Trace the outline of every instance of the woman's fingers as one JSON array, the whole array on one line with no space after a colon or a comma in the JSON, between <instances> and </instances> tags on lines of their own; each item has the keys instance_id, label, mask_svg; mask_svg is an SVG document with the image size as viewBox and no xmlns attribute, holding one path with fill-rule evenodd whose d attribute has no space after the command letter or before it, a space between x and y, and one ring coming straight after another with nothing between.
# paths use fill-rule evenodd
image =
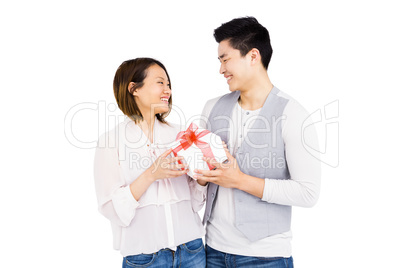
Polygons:
<instances>
[{"instance_id":1,"label":"woman's fingers","mask_svg":"<svg viewBox=\"0 0 402 268\"><path fill-rule=\"evenodd\" d=\"M188 172L188 170L184 170L180 171L176 170L171 170L169 171L168 172L168 177L172 178L181 176L186 173Z\"/></svg>"},{"instance_id":2,"label":"woman's fingers","mask_svg":"<svg viewBox=\"0 0 402 268\"><path fill-rule=\"evenodd\" d=\"M185 164L171 164L170 167L170 169L175 170L180 170L184 168L185 169L186 169L189 167Z\"/></svg>"},{"instance_id":3,"label":"woman's fingers","mask_svg":"<svg viewBox=\"0 0 402 268\"><path fill-rule=\"evenodd\" d=\"M160 158L166 158L172 151L171 147L170 149L166 150L165 152L160 155Z\"/></svg>"},{"instance_id":4,"label":"woman's fingers","mask_svg":"<svg viewBox=\"0 0 402 268\"><path fill-rule=\"evenodd\" d=\"M167 163L172 163L176 162L180 160L181 160L185 159L181 156L177 156L179 157L174 157L168 158L166 159Z\"/></svg>"},{"instance_id":5,"label":"woman's fingers","mask_svg":"<svg viewBox=\"0 0 402 268\"><path fill-rule=\"evenodd\" d=\"M163 153L159 156L159 161L155 162L157 171L160 175L161 177L159 178L172 178L182 176L182 175L187 173L188 172L188 168L187 164L179 163L179 161L184 159L184 157L180 156L173 157L169 157L169 155L172 151L172 149L169 149Z\"/></svg>"}]
</instances>

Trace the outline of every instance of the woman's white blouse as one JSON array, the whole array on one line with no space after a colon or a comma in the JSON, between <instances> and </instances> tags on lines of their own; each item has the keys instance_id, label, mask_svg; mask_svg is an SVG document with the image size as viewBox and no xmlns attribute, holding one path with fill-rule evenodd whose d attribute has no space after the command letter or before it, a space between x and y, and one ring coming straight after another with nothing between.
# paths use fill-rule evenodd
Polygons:
<instances>
[{"instance_id":1,"label":"woman's white blouse","mask_svg":"<svg viewBox=\"0 0 402 268\"><path fill-rule=\"evenodd\" d=\"M94 172L96 192L98 201L99 211L111 221L115 249L120 251L123 256L134 255L144 253L152 253L164 248L174 248L181 244L204 236L205 231L197 212L202 208L205 200L207 188L202 186L186 175L174 178L158 180L151 184L147 190L137 202L132 195L129 186L136 178L152 165L156 158L169 148L169 144L175 141L176 136L180 129L177 125L171 124L167 125L155 120L154 129L154 143L150 143L140 128L131 119L127 118L114 129L102 135L99 139L95 155Z\"/></svg>"}]
</instances>

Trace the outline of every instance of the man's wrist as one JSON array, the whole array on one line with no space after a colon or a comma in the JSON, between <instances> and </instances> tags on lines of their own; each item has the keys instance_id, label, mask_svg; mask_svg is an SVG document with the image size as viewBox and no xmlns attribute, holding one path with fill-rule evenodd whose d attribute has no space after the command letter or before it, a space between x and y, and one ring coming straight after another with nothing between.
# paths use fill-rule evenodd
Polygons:
<instances>
[{"instance_id":1,"label":"man's wrist","mask_svg":"<svg viewBox=\"0 0 402 268\"><path fill-rule=\"evenodd\" d=\"M265 184L265 180L260 178L254 177L250 175L244 174L246 173L241 173L237 185L239 187L235 187L238 189L253 195L257 197L262 198L264 191Z\"/></svg>"},{"instance_id":2,"label":"man's wrist","mask_svg":"<svg viewBox=\"0 0 402 268\"><path fill-rule=\"evenodd\" d=\"M200 186L205 186L209 183L206 181L205 181L198 179L197 182Z\"/></svg>"},{"instance_id":3,"label":"man's wrist","mask_svg":"<svg viewBox=\"0 0 402 268\"><path fill-rule=\"evenodd\" d=\"M235 188L236 188L240 190L245 191L245 187L247 184L248 176L244 173L240 171L240 173L238 177L237 184Z\"/></svg>"}]
</instances>

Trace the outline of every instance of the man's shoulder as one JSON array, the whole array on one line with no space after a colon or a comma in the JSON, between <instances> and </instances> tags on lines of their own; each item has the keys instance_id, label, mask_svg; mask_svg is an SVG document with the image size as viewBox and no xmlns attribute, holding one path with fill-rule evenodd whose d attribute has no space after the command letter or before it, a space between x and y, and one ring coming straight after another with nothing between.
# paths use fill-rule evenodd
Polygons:
<instances>
[{"instance_id":1,"label":"man's shoulder","mask_svg":"<svg viewBox=\"0 0 402 268\"><path fill-rule=\"evenodd\" d=\"M231 97L228 95L232 95L237 93L235 92L231 92L224 94L214 98L210 99L205 103L204 108L205 111L205 108L209 108L212 109L219 100L223 98L229 96L227 97Z\"/></svg>"},{"instance_id":2,"label":"man's shoulder","mask_svg":"<svg viewBox=\"0 0 402 268\"><path fill-rule=\"evenodd\" d=\"M206 102L203 109L202 115L208 117L213 108L219 100L223 97L227 95L228 94L224 94L214 98L210 99L207 101Z\"/></svg>"},{"instance_id":3,"label":"man's shoulder","mask_svg":"<svg viewBox=\"0 0 402 268\"><path fill-rule=\"evenodd\" d=\"M277 92L277 96L286 100L287 102L282 115L287 119L282 121L284 128L292 131L295 133L299 130L301 125L305 124L306 120L309 120L310 114L306 108L296 99L288 94L282 91Z\"/></svg>"},{"instance_id":4,"label":"man's shoulder","mask_svg":"<svg viewBox=\"0 0 402 268\"><path fill-rule=\"evenodd\" d=\"M212 107L216 104L219 100L220 99L224 96L226 95L225 93L225 95L221 95L217 97L215 97L211 99L207 100L204 106L205 107L209 106Z\"/></svg>"},{"instance_id":5,"label":"man's shoulder","mask_svg":"<svg viewBox=\"0 0 402 268\"><path fill-rule=\"evenodd\" d=\"M280 90L277 94L277 96L286 100L287 102L284 113L291 113L291 114L295 113L297 114L301 112L305 113L306 111L306 109L301 105L299 101L298 101L293 97L285 92L284 92Z\"/></svg>"},{"instance_id":6,"label":"man's shoulder","mask_svg":"<svg viewBox=\"0 0 402 268\"><path fill-rule=\"evenodd\" d=\"M295 102L295 101L297 102L292 96L285 92L281 90L277 89L276 94L278 97L286 100L289 102Z\"/></svg>"},{"instance_id":7,"label":"man's shoulder","mask_svg":"<svg viewBox=\"0 0 402 268\"><path fill-rule=\"evenodd\" d=\"M205 104L200 118L200 125L202 128L206 128L206 123L208 120L210 114L217 102L223 97L229 94L231 93L229 93L227 94L221 95L208 100Z\"/></svg>"}]
</instances>

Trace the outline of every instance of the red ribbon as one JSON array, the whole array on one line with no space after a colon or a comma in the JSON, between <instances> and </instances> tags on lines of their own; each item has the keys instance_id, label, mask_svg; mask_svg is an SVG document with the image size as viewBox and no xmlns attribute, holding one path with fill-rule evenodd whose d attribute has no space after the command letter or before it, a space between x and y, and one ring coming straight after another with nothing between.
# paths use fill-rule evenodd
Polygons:
<instances>
[{"instance_id":1,"label":"red ribbon","mask_svg":"<svg viewBox=\"0 0 402 268\"><path fill-rule=\"evenodd\" d=\"M208 143L200 140L199 139L204 136L210 133L208 130L204 130L197 133L198 127L193 123L192 122L187 129L188 130L179 132L176 138L177 141L178 139L180 143L181 144L172 150L174 155L177 156L177 152L178 152L183 149L184 150L188 149L192 144L195 144L202 152L203 156L209 158L214 159L214 156L212 151L211 148ZM207 164L210 170L216 168L208 163ZM181 164L179 160L178 162Z\"/></svg>"}]
</instances>

